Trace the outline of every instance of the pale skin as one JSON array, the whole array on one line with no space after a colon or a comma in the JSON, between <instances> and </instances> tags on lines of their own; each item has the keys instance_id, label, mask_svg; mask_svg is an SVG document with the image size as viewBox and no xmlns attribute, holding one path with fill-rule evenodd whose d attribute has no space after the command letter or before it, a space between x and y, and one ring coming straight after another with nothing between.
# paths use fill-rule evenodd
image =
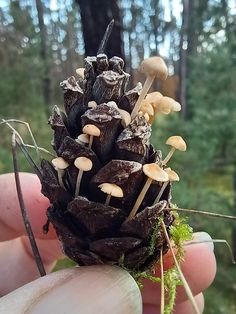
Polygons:
<instances>
[{"instance_id":1,"label":"pale skin","mask_svg":"<svg viewBox=\"0 0 236 314\"><path fill-rule=\"evenodd\" d=\"M106 266L84 267L69 269L57 272L40 279L38 273L26 236L20 213L15 187L13 174L0 175L0 296L6 296L0 299L0 313L66 313L73 313L90 314L99 312L121 314L148 314L159 313L160 303L160 286L145 280L142 292L142 297L136 284L126 272L115 267ZM51 271L57 260L63 256L61 252L60 245L52 228L46 237L42 231L42 225L46 222L45 213L50 202L40 193L40 183L36 176L29 174L21 174L22 189L32 225L47 273ZM185 249L185 261L180 265L195 297L201 313L204 307L204 300L202 292L210 285L214 278L216 270L216 264L213 251L207 243L188 245ZM177 291L177 302L174 314L192 314L193 310L182 287ZM168 252L164 257L164 269L168 268L174 261ZM156 274L160 274L158 267Z\"/></svg>"}]
</instances>

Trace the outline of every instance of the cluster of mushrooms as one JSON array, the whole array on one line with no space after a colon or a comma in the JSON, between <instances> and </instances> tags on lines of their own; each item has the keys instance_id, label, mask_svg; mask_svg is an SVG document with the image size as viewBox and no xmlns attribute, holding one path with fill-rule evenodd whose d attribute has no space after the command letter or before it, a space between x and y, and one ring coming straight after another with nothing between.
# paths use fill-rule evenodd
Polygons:
<instances>
[{"instance_id":1,"label":"cluster of mushrooms","mask_svg":"<svg viewBox=\"0 0 236 314\"><path fill-rule=\"evenodd\" d=\"M151 57L143 61L141 65L141 71L146 74L146 80L142 88L137 101L131 113L119 108L114 100L107 103L118 110L122 119L122 126L126 128L137 115L144 117L147 123L151 125L154 121L156 116L160 114L168 114L172 112L176 112L181 110L181 105L170 97L163 96L160 92L154 92L147 94L154 80L155 79L166 80L168 73L167 66L161 57ZM142 170L146 177L146 181L134 205L127 218L127 221L133 218L136 214L149 188L153 181L157 181L162 185L154 203L158 203L169 182L179 181L179 177L177 173L166 166L176 149L182 151L186 151L186 144L181 136L172 136L167 139L166 144L172 147L166 157L158 163L154 163L144 164ZM86 146L91 149L93 146L94 137L100 137L100 129L96 126L92 124L86 124L82 130L82 134L78 135L75 140L79 143ZM74 197L79 196L81 183L83 179L83 173L90 171L93 167L93 161L86 157L79 157L74 160L74 166L78 169L78 173ZM109 205L110 201L112 197L119 198L123 198L123 191L117 184L105 182L99 185L99 187L103 193L107 194L105 205ZM59 184L64 190L63 176L69 165L62 157L57 157L51 161L57 172ZM76 72L83 80L84 76L84 69L79 67ZM88 108L96 108L98 104L94 101L88 101Z\"/></svg>"}]
</instances>

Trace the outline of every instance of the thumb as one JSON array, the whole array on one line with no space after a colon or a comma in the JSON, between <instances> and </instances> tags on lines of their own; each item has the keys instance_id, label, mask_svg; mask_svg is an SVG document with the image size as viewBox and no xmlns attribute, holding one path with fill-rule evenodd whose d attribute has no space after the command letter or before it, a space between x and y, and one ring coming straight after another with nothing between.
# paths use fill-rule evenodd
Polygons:
<instances>
[{"instance_id":1,"label":"thumb","mask_svg":"<svg viewBox=\"0 0 236 314\"><path fill-rule=\"evenodd\" d=\"M55 313L59 314L66 313L74 314L76 313L87 314L100 313L104 314L108 313L119 314L142 314L142 301L139 289L133 278L125 271L117 267L107 266L90 266L88 267L77 267L56 272L36 280L24 286L1 298L0 305L0 313L22 314Z\"/></svg>"}]
</instances>

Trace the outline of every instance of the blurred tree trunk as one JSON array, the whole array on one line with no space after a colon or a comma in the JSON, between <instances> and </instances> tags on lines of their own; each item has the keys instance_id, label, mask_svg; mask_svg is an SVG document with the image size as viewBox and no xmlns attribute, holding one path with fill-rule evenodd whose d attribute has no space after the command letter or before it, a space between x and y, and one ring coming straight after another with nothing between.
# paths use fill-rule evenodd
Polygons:
<instances>
[{"instance_id":1,"label":"blurred tree trunk","mask_svg":"<svg viewBox=\"0 0 236 314\"><path fill-rule=\"evenodd\" d=\"M186 86L187 64L187 47L188 43L187 32L189 24L189 0L183 0L182 22L180 36L180 45L179 56L180 54L179 63L179 79L180 84L179 89L179 100L181 104L182 108L181 114L184 119L186 118L187 108L186 109L187 104L186 103Z\"/></svg>"},{"instance_id":2,"label":"blurred tree trunk","mask_svg":"<svg viewBox=\"0 0 236 314\"><path fill-rule=\"evenodd\" d=\"M51 85L50 70L50 66L48 58L47 37L47 31L44 22L44 13L43 4L41 0L36 0L36 5L38 17L38 23L40 31L41 46L40 53L43 65L43 76L42 80L43 90L43 95L47 113L50 113L49 107L51 104Z\"/></svg>"},{"instance_id":3,"label":"blurred tree trunk","mask_svg":"<svg viewBox=\"0 0 236 314\"><path fill-rule=\"evenodd\" d=\"M236 161L234 166L233 183L233 192L234 194L233 193L234 201L234 214L236 211ZM232 233L232 237L233 253L236 260L236 226L234 223L233 225Z\"/></svg>"},{"instance_id":4,"label":"blurred tree trunk","mask_svg":"<svg viewBox=\"0 0 236 314\"><path fill-rule=\"evenodd\" d=\"M106 28L110 21L114 18L115 24L111 35L112 39L108 41L106 52L109 57L114 56L118 56L124 59L124 53L122 35L122 25L119 6L116 0L110 1L112 0L76 0L76 3L79 5L82 25L85 48L85 54L91 56L96 54L100 44L102 38L105 32Z\"/></svg>"}]
</instances>

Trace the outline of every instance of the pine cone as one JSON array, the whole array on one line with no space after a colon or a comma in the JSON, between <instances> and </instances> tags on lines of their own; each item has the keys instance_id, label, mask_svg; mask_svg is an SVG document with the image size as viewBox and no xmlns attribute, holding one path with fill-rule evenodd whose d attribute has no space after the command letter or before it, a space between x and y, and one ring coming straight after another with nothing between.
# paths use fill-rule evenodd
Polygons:
<instances>
[{"instance_id":1,"label":"pine cone","mask_svg":"<svg viewBox=\"0 0 236 314\"><path fill-rule=\"evenodd\" d=\"M109 60L105 54L100 54L96 57L85 57L85 69L77 81L73 76L62 82L61 86L64 94L64 103L65 113L55 107L49 122L54 132L53 147L58 157L51 162L42 160L42 193L49 199L52 204L47 213L49 221L53 225L62 244L65 254L80 265L108 264L115 265L121 265L131 271L145 271L158 261L161 248L164 254L168 249L164 234L159 224L162 219L168 231L173 221L173 217L169 211L163 211L164 208L170 207L171 187L169 182L158 203L153 204L163 183L153 180L138 209L138 213L130 219L130 213L148 178L143 171L145 165L161 164L162 158L161 151L157 150L150 144L151 126L147 121L147 115L139 114L131 121L130 116L142 88L140 83L134 88L127 91L129 75L123 71L124 61L118 57L114 57Z\"/></svg>"}]
</instances>

